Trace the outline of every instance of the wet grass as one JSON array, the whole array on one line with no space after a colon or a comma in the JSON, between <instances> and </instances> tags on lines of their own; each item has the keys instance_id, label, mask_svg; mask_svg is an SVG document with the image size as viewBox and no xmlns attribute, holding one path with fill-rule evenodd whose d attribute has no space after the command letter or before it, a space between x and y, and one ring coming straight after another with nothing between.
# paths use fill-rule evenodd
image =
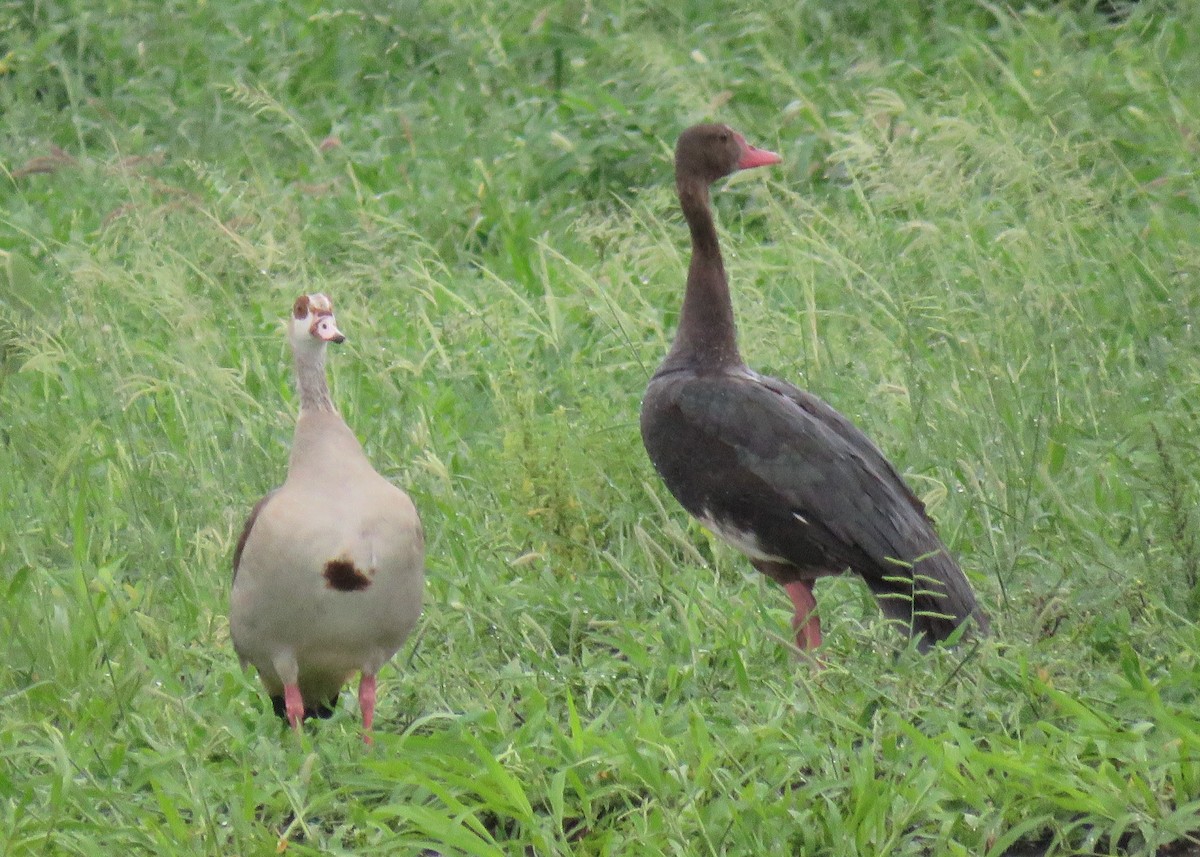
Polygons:
<instances>
[{"instance_id":1,"label":"wet grass","mask_svg":"<svg viewBox=\"0 0 1200 857\"><path fill-rule=\"evenodd\" d=\"M1200 840L1197 469L1200 18L1191 3L1143 2L1117 22L1084 4L1034 3L1018 12L978 3L690 4L686 7L496 4L67 3L0 5L0 572L0 840L5 854L619 854L1189 854ZM829 645L819 674L789 652L788 599L678 510L652 472L636 437L639 395L673 334L686 264L686 231L675 208L669 150L683 126L710 117L730 122L786 162L727 182L716 199L746 355L754 367L805 384L868 430L922 494L992 615L996 634L981 645L922 657L902 646L854 580L819 585ZM329 292L349 341L330 357L335 398L379 467L413 494L429 532L429 599L418 633L382 677L377 746L362 748L353 701L298 739L282 730L232 652L226 621L231 549L249 505L283 476L295 405L280 321L298 292Z\"/></svg>"}]
</instances>

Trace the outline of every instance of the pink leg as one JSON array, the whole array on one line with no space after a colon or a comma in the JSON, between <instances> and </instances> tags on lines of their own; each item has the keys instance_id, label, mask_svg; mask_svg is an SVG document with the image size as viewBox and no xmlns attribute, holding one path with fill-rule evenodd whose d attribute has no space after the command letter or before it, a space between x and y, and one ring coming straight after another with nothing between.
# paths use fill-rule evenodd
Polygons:
<instances>
[{"instance_id":1,"label":"pink leg","mask_svg":"<svg viewBox=\"0 0 1200 857\"><path fill-rule=\"evenodd\" d=\"M373 724L376 695L376 676L363 673L359 689L359 702L363 720L364 736L364 742L368 744L374 743L371 734Z\"/></svg>"},{"instance_id":2,"label":"pink leg","mask_svg":"<svg viewBox=\"0 0 1200 857\"><path fill-rule=\"evenodd\" d=\"M304 713L304 704L297 684L290 684L284 686L284 696L286 713L291 726L298 732L300 731Z\"/></svg>"},{"instance_id":3,"label":"pink leg","mask_svg":"<svg viewBox=\"0 0 1200 857\"><path fill-rule=\"evenodd\" d=\"M819 647L822 641L819 618L813 611L817 608L811 581L800 580L785 584L785 588L794 603L795 611L793 626L796 632L796 646L802 650L810 650Z\"/></svg>"}]
</instances>

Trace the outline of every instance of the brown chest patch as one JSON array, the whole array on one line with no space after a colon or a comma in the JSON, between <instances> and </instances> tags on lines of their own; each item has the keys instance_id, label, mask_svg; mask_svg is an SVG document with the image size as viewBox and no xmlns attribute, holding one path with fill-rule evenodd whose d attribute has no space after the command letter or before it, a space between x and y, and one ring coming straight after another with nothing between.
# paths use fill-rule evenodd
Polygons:
<instances>
[{"instance_id":1,"label":"brown chest patch","mask_svg":"<svg viewBox=\"0 0 1200 857\"><path fill-rule=\"evenodd\" d=\"M336 559L328 561L325 565L323 573L327 588L347 592L364 590L370 586L372 581L370 577L355 567L353 563L345 559Z\"/></svg>"}]
</instances>

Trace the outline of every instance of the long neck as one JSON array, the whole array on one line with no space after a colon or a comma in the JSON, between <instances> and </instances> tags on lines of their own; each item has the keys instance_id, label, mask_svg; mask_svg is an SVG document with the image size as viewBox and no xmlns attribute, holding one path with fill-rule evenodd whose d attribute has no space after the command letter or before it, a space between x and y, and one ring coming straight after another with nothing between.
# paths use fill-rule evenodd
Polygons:
<instances>
[{"instance_id":1,"label":"long neck","mask_svg":"<svg viewBox=\"0 0 1200 857\"><path fill-rule=\"evenodd\" d=\"M294 353L295 368L302 413L306 411L323 411L336 414L337 412L329 393L325 370L325 347L295 348Z\"/></svg>"},{"instance_id":2,"label":"long neck","mask_svg":"<svg viewBox=\"0 0 1200 857\"><path fill-rule=\"evenodd\" d=\"M295 364L300 406L289 462L289 480L314 479L327 488L333 483L328 482L332 466L339 480L349 479L353 472L372 470L360 443L337 411L330 396L325 373L325 346L295 348Z\"/></svg>"},{"instance_id":3,"label":"long neck","mask_svg":"<svg viewBox=\"0 0 1200 857\"><path fill-rule=\"evenodd\" d=\"M708 186L699 179L680 177L677 181L677 189L682 210L691 234L692 251L678 331L664 367L685 363L691 368L721 368L740 365L742 361L737 347L736 330L728 283L719 246L717 232L710 208Z\"/></svg>"}]
</instances>

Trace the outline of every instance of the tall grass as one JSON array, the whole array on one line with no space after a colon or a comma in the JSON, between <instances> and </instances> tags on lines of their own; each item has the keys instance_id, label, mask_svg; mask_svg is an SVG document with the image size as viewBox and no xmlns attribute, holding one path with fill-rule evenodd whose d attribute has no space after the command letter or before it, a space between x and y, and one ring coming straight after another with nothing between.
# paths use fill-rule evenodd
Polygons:
<instances>
[{"instance_id":1,"label":"tall grass","mask_svg":"<svg viewBox=\"0 0 1200 857\"><path fill-rule=\"evenodd\" d=\"M0 840L5 854L402 854L1168 854L1196 848L1200 794L1196 441L1200 83L1200 15L1192 4L1146 0L1116 22L1087 4L896 3L651 5L395 3L64 3L0 5L0 351ZM820 584L828 643L822 672L790 652L787 599L679 510L657 481L637 442L637 403L676 326L687 249L670 178L670 146L684 125L717 117L784 155L783 167L730 180L715 197L747 359L820 394L874 436L924 497L995 621L991 640L924 658L903 647L854 580ZM419 631L382 680L377 746L361 747L353 703L298 738L281 729L229 646L226 611L232 545L251 503L282 479L296 405L280 321L298 292L329 292L349 341L331 356L334 397L380 470L412 492L429 532L429 599Z\"/></svg>"}]
</instances>

